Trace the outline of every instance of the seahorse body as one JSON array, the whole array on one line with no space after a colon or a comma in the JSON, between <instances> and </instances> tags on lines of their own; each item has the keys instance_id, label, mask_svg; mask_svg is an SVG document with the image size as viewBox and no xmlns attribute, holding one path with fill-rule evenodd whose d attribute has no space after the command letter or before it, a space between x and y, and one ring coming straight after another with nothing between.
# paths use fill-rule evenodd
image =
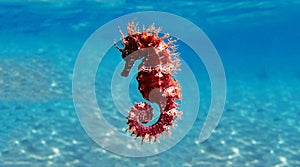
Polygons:
<instances>
[{"instance_id":1,"label":"seahorse body","mask_svg":"<svg viewBox=\"0 0 300 167\"><path fill-rule=\"evenodd\" d=\"M170 135L169 126L176 126L172 122L183 114L176 109L178 105L175 101L176 99L181 100L181 90L180 86L176 80L172 78L173 74L178 70L179 64L178 53L176 53L176 47L172 44L176 41L169 39L167 43L163 41L170 35L167 34L160 38L158 36L160 29L155 29L154 25L150 26L146 31L144 27L142 32L136 31L137 25L132 22L127 24L127 31L128 35L126 36L119 30L122 36L121 42L124 48L122 49L118 47L115 42L115 47L122 53L122 57L126 63L121 75L124 76L128 76L131 68L136 60L142 59L142 63L138 66L138 73L136 78L138 81L138 88L144 99L157 104L160 108L160 116L156 123L150 126L141 125L149 122L153 116L153 110L151 106L145 102L136 103L131 109L128 114L127 119L128 130L138 137L142 137L142 143L148 139L150 143L153 136L155 141L159 142L158 137L161 133L162 137L164 131L169 137Z\"/></svg>"}]
</instances>

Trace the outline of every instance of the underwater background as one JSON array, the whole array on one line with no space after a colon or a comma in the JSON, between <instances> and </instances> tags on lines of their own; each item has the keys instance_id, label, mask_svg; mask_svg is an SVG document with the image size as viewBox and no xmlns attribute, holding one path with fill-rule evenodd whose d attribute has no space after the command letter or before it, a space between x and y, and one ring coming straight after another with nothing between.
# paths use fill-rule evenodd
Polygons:
<instances>
[{"instance_id":1,"label":"underwater background","mask_svg":"<svg viewBox=\"0 0 300 167\"><path fill-rule=\"evenodd\" d=\"M72 1L48 0L0 0L0 7L0 166L170 166L272 166L276 167L291 166L300 166L300 21L300 0L255 1L176 1L162 0L158 1L138 0L129 1L121 0ZM209 139L203 143L198 142L198 136L210 104L210 83L204 67L199 61L188 61L196 76L201 94L201 100L197 118L195 124L183 139L171 149L153 156L136 158L122 156L106 151L89 138L82 127L77 117L72 98L72 78L74 65L80 49L92 33L107 22L123 15L143 11L162 11L176 14L189 20L201 28L216 47L224 66L227 83L227 97L223 115L217 128ZM112 68L122 61L120 54L114 49L106 56L106 60L96 78L96 89L107 90L105 78L109 81ZM116 110L113 103L103 94L97 94L98 104L108 108L102 112L112 124L121 130L125 127L126 121ZM185 57L195 54L187 47L179 45L179 52ZM133 82L132 95L139 94ZM112 136L111 140L119 141Z\"/></svg>"}]
</instances>

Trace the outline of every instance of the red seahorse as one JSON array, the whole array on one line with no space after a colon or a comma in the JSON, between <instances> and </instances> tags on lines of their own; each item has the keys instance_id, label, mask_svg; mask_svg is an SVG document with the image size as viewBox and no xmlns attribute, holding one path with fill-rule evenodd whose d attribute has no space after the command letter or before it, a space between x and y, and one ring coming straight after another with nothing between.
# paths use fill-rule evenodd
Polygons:
<instances>
[{"instance_id":1,"label":"red seahorse","mask_svg":"<svg viewBox=\"0 0 300 167\"><path fill-rule=\"evenodd\" d=\"M143 28L142 32L137 31L137 22L136 25L133 21L127 25L127 36L125 36L119 28L119 31L122 36L121 43L124 48L122 49L117 46L115 41L115 47L122 53L122 57L126 63L121 75L124 76L128 76L130 70L137 59L142 59L141 63L138 67L138 73L136 78L138 81L138 88L144 99L157 104L160 108L160 116L156 123L150 126L143 125L151 120L153 116L153 110L151 106L145 102L136 103L129 112L127 118L128 120L127 125L129 126L127 130L132 132L136 137L142 137L142 143L149 139L149 143L154 136L154 141L159 142L158 137L160 134L164 137L164 131L169 137L170 135L169 127L175 127L174 120L179 118L183 113L177 110L178 105L175 101L176 99L181 100L181 90L180 86L176 80L171 78L178 69L180 64L178 57L179 53L176 52L176 47L173 43L177 40L171 40L168 34L166 34L162 37L158 37L161 28L155 29L154 24L147 29ZM167 38L167 42L163 41Z\"/></svg>"}]
</instances>

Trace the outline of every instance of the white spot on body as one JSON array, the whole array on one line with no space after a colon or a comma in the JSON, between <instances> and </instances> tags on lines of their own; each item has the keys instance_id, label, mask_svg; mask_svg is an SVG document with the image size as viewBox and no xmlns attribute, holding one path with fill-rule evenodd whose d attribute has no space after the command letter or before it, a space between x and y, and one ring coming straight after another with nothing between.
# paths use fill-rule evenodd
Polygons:
<instances>
[{"instance_id":1,"label":"white spot on body","mask_svg":"<svg viewBox=\"0 0 300 167\"><path fill-rule=\"evenodd\" d=\"M138 106L142 108L144 108L145 104L146 103L138 103Z\"/></svg>"},{"instance_id":2,"label":"white spot on body","mask_svg":"<svg viewBox=\"0 0 300 167\"><path fill-rule=\"evenodd\" d=\"M163 77L163 74L160 72L159 72L154 75L157 77Z\"/></svg>"}]
</instances>

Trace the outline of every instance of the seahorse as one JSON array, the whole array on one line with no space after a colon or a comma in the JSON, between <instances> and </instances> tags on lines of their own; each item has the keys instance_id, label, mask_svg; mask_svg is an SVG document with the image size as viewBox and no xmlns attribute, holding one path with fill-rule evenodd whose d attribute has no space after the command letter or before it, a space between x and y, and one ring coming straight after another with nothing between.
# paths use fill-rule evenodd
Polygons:
<instances>
[{"instance_id":1,"label":"seahorse","mask_svg":"<svg viewBox=\"0 0 300 167\"><path fill-rule=\"evenodd\" d=\"M178 103L174 102L177 100L181 100L181 88L178 82L172 76L179 70L180 62L178 58L179 54L177 51L177 46L174 44L176 40L171 39L168 33L161 37L157 36L162 28L155 28L154 23L146 29L143 25L142 33L138 31L138 24L133 21L127 24L127 36L124 35L119 26L119 31L122 37L120 41L124 49L121 49L114 41L114 46L122 53L122 57L125 62L125 66L121 74L121 76L127 77L136 60L142 59L141 63L138 67L138 73L136 78L138 82L138 88L144 99L157 104L160 109L160 115L158 120L152 125L148 126L144 125L151 121L153 116L153 108L146 102L141 102L137 103L128 111L127 122L128 127L126 130L131 132L131 135L142 138L141 143L145 143L148 139L151 144L153 138L154 138L153 142L159 142L158 138L160 134L164 139L164 131L167 136L171 136L170 127L174 127L177 125L173 121L181 118L182 112L178 110Z\"/></svg>"}]
</instances>

